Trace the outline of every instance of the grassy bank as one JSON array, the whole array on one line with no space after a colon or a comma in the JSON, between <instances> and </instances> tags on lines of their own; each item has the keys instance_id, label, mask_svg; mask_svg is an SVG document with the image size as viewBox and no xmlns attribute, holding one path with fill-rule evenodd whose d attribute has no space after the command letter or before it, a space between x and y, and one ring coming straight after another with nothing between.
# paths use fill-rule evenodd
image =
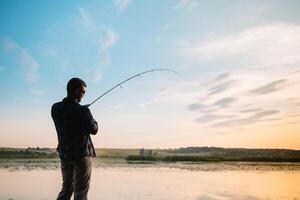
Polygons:
<instances>
[{"instance_id":1,"label":"grassy bank","mask_svg":"<svg viewBox=\"0 0 300 200\"><path fill-rule=\"evenodd\" d=\"M204 147L185 147L187 148L167 149L133 149L111 148L106 148L96 149L97 158L108 158L125 159L128 161L154 161L175 162L179 161L204 162L233 161L274 162L300 162L300 150L280 149L257 149L235 148ZM25 148L0 148L0 158L12 159L17 158L31 159L32 158L59 158L55 148L38 148L40 147L32 148L33 147Z\"/></svg>"}]
</instances>

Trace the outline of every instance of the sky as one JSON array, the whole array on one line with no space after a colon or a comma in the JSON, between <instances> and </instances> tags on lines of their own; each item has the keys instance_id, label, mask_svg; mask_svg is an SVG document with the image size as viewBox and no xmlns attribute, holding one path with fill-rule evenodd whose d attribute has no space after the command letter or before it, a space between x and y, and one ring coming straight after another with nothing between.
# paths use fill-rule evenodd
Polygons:
<instances>
[{"instance_id":1,"label":"sky","mask_svg":"<svg viewBox=\"0 0 300 200\"><path fill-rule=\"evenodd\" d=\"M211 146L241 148L279 148L300 149L300 11L300 2L296 0L276 1L255 0L251 1L187 0L141 1L135 0L75 1L1 0L0 8L0 147L57 147L57 137L50 113L52 104L62 100L66 95L66 83L73 77L80 77L87 82L86 94L81 104L88 104L104 92L130 76L148 70L158 68L166 68L177 71L179 75L167 72L149 73L124 84L101 99L90 108L94 117L99 124L99 134L92 136L95 148L174 148L192 146Z\"/></svg>"}]
</instances>

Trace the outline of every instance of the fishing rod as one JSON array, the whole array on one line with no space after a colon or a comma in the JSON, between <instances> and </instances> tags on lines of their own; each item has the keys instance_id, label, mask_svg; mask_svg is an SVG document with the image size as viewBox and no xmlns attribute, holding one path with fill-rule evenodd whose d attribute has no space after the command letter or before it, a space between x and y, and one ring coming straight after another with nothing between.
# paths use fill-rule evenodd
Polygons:
<instances>
[{"instance_id":1,"label":"fishing rod","mask_svg":"<svg viewBox=\"0 0 300 200\"><path fill-rule=\"evenodd\" d=\"M159 71L166 71L171 72L177 74L178 74L177 72L169 69L158 68L160 69L154 69L142 72L130 77L123 81L119 83L115 86L108 90L102 94L91 103L86 105L88 107L95 103L97 101L104 96L114 89L120 86L124 83L134 78L147 73Z\"/></svg>"}]
</instances>

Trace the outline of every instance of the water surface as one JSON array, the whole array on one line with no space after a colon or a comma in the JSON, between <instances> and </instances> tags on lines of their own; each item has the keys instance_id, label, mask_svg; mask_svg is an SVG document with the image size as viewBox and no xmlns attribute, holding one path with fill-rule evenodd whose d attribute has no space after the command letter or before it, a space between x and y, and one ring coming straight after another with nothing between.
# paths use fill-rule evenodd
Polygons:
<instances>
[{"instance_id":1,"label":"water surface","mask_svg":"<svg viewBox=\"0 0 300 200\"><path fill-rule=\"evenodd\" d=\"M206 163L199 164L177 163L169 164L165 163L157 164L128 164L122 161L118 161L114 164L101 164L98 162L94 163L94 168L92 174L91 186L89 196L89 200L196 200L218 200L222 199L249 200L267 200L271 199L286 200L300 200L300 171L297 164L289 163ZM59 191L61 183L61 176L59 166L59 162L51 162L50 167L44 166L39 162L39 167L33 167L28 164L19 162L19 167L8 165L0 167L0 200L6 200L10 199L17 200L46 200L55 199Z\"/></svg>"}]
</instances>

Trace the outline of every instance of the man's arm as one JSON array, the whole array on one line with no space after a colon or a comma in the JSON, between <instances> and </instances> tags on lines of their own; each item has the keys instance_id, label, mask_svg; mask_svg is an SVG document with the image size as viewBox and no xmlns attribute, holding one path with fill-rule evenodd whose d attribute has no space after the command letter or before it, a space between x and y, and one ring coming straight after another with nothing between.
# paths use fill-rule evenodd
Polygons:
<instances>
[{"instance_id":1,"label":"man's arm","mask_svg":"<svg viewBox=\"0 0 300 200\"><path fill-rule=\"evenodd\" d=\"M84 123L85 131L90 134L95 135L97 134L98 130L98 124L93 117L90 110L88 109L90 108L84 107Z\"/></svg>"}]
</instances>

